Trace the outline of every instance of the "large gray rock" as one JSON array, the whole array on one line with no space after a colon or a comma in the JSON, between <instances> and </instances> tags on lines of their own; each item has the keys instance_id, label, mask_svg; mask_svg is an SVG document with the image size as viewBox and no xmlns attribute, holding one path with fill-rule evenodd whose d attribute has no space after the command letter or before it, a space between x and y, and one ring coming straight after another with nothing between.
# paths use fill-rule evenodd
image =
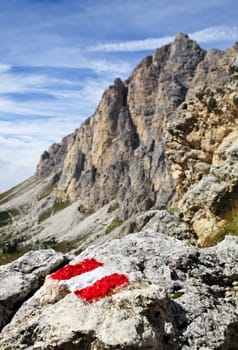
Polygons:
<instances>
[{"instance_id":1,"label":"large gray rock","mask_svg":"<svg viewBox=\"0 0 238 350\"><path fill-rule=\"evenodd\" d=\"M12 316L26 299L30 297L42 284L46 275L68 262L67 257L60 253L56 253L53 249L48 250L34 251L29 252L14 262L0 267L0 329L9 321Z\"/></svg>"},{"instance_id":2,"label":"large gray rock","mask_svg":"<svg viewBox=\"0 0 238 350\"><path fill-rule=\"evenodd\" d=\"M137 216L135 224L136 224L137 231L150 232L162 232L166 235L175 237L175 238L187 240L192 241L193 239L193 235L188 225L183 221L182 216L176 209L170 208L166 210L150 210Z\"/></svg>"},{"instance_id":3,"label":"large gray rock","mask_svg":"<svg viewBox=\"0 0 238 350\"><path fill-rule=\"evenodd\" d=\"M24 303L7 326L1 331L0 350L31 349L45 350L52 349L155 349L181 349L185 350L210 349L235 350L238 342L238 330L237 297L236 293L238 272L238 238L228 237L216 247L203 250L190 246L183 242L159 233L146 233L130 234L123 239L112 241L99 247L92 246L76 258L73 263L88 257L92 257L117 267L118 271L127 274L129 278L129 284L112 295L89 304L79 299L73 294L60 287L58 283L47 278L45 284L28 300Z\"/></svg>"}]
</instances>

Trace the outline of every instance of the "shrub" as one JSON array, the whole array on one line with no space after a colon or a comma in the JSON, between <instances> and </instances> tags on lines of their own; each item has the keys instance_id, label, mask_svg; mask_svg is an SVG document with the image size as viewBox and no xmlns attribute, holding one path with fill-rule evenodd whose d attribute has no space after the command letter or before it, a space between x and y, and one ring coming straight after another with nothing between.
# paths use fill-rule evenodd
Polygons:
<instances>
[{"instance_id":1,"label":"shrub","mask_svg":"<svg viewBox=\"0 0 238 350\"><path fill-rule=\"evenodd\" d=\"M107 211L109 213L113 212L114 211L119 208L119 203L117 202L113 203L112 203L109 207Z\"/></svg>"},{"instance_id":2,"label":"shrub","mask_svg":"<svg viewBox=\"0 0 238 350\"><path fill-rule=\"evenodd\" d=\"M225 223L220 227L216 233L208 237L205 241L203 245L203 247L208 247L213 246L220 242L224 239L226 235L229 235L238 236L238 207L232 209L226 213L224 217Z\"/></svg>"},{"instance_id":3,"label":"shrub","mask_svg":"<svg viewBox=\"0 0 238 350\"><path fill-rule=\"evenodd\" d=\"M39 224L51 216L52 212L51 209L49 209L45 211L40 214L38 220L38 224Z\"/></svg>"},{"instance_id":4,"label":"shrub","mask_svg":"<svg viewBox=\"0 0 238 350\"><path fill-rule=\"evenodd\" d=\"M122 225L123 221L123 220L118 217L115 217L112 221L110 225L107 228L105 232L105 235L109 234L111 232L116 228Z\"/></svg>"}]
</instances>

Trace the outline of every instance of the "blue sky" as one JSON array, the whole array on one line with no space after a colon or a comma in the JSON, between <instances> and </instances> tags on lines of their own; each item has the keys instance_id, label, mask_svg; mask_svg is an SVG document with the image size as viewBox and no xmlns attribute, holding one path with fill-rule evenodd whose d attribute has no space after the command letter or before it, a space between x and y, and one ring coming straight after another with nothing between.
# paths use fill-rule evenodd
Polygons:
<instances>
[{"instance_id":1,"label":"blue sky","mask_svg":"<svg viewBox=\"0 0 238 350\"><path fill-rule=\"evenodd\" d=\"M215 48L226 49L238 40L238 0L201 0L197 2L190 0L130 0L124 1L100 0L0 0L0 155L0 193L33 174L41 153L54 142L59 142L61 138L79 126L81 122L93 113L105 88L117 77L127 78L136 64L145 56L151 54L155 48L172 41L176 34L182 32L187 33L206 49Z\"/></svg>"}]
</instances>

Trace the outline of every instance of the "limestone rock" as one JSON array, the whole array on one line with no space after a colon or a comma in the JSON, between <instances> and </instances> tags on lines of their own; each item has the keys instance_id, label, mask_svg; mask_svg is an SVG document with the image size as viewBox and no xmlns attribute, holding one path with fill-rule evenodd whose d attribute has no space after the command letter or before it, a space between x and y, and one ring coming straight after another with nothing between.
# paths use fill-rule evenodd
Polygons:
<instances>
[{"instance_id":1,"label":"limestone rock","mask_svg":"<svg viewBox=\"0 0 238 350\"><path fill-rule=\"evenodd\" d=\"M238 72L238 55L236 56L235 56L231 63L230 68L231 72L233 73Z\"/></svg>"},{"instance_id":2,"label":"limestone rock","mask_svg":"<svg viewBox=\"0 0 238 350\"><path fill-rule=\"evenodd\" d=\"M112 295L88 304L62 289L57 283L48 278L40 289L22 305L8 325L2 330L0 344L1 350L30 349L110 349L193 349L236 349L238 338L237 294L234 287L237 283L238 269L238 238L228 237L216 247L202 250L191 246L183 242L159 233L142 233L132 234L120 240L115 240L98 247L91 246L73 261L74 263L88 257L93 257L108 264L116 266L118 270L129 275L129 284Z\"/></svg>"},{"instance_id":3,"label":"limestone rock","mask_svg":"<svg viewBox=\"0 0 238 350\"><path fill-rule=\"evenodd\" d=\"M237 111L236 99L237 85L237 77L234 70L237 54L237 45L225 52L214 50L208 52L203 60L198 66L184 104L177 109L175 118L169 125L166 144L167 155L172 163L172 174L176 187L181 199L178 206L183 212L187 221L195 232L201 243L218 229L227 212L235 205L236 188L238 183L237 172Z\"/></svg>"},{"instance_id":4,"label":"limestone rock","mask_svg":"<svg viewBox=\"0 0 238 350\"><path fill-rule=\"evenodd\" d=\"M190 242L194 240L193 233L190 229L189 225L184 222L182 216L178 212L176 208L169 208L166 210L149 210L144 213L139 215L135 218L134 225L134 232L138 231L149 232L162 232L169 236L175 237L179 239L186 240L190 241Z\"/></svg>"},{"instance_id":5,"label":"limestone rock","mask_svg":"<svg viewBox=\"0 0 238 350\"><path fill-rule=\"evenodd\" d=\"M68 262L68 258L60 253L56 253L52 250L41 250L43 251L29 252L14 262L0 267L0 324L1 328L8 322L12 316L25 300L31 296L42 284L46 275Z\"/></svg>"},{"instance_id":6,"label":"limestone rock","mask_svg":"<svg viewBox=\"0 0 238 350\"><path fill-rule=\"evenodd\" d=\"M186 94L195 74L197 65L204 59L205 52L197 44L185 35L179 34L173 43L157 50L153 56L145 58L136 68L129 79L124 82L118 79L105 92L94 115L89 119L74 133L63 140L61 145L55 146L43 155L37 170L37 175L41 176L57 171L59 178L57 186L57 197L63 200L81 198L82 204L87 208L101 206L115 198L122 204L123 214L127 217L134 212L148 209L156 203L157 206L164 207L176 197L175 188L169 172L169 164L164 153L164 135L168 119L172 112L184 101Z\"/></svg>"}]
</instances>

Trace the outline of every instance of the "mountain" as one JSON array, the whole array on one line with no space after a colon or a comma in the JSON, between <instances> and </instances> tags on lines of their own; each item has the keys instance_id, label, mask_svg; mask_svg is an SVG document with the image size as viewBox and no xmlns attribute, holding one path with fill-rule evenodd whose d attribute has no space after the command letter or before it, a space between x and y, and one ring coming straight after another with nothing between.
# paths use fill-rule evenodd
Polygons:
<instances>
[{"instance_id":1,"label":"mountain","mask_svg":"<svg viewBox=\"0 0 238 350\"><path fill-rule=\"evenodd\" d=\"M230 217L237 207L237 114L238 103L237 84L237 62L238 44L224 52L217 50L204 51L186 35L180 33L172 43L156 50L153 55L144 58L125 82L118 78L104 93L94 115L85 121L79 128L65 138L58 144L54 144L42 154L36 173L33 177L0 196L0 216L2 253L22 252L31 248L54 246L59 250L73 248L84 249L89 243L106 241L111 237L115 227L122 227L114 236L119 236L140 230L156 213L147 210L166 210L171 214L179 214L174 218L175 226L182 220L187 229L179 235L201 245L208 245L220 235L224 236L227 217Z\"/></svg>"},{"instance_id":2,"label":"mountain","mask_svg":"<svg viewBox=\"0 0 238 350\"><path fill-rule=\"evenodd\" d=\"M79 128L43 153L33 177L0 195L0 264L10 263L0 267L0 325L1 329L0 348L4 350L18 349L97 349L171 349L206 349L233 350L237 348L238 334L237 300L238 282L237 236L238 221L238 43L226 51L202 49L185 34L179 34L172 43L158 49L139 64L127 80L116 79L103 95L94 115L87 119ZM128 276L128 285L115 293L90 304L80 300L46 276L68 263L74 264L86 258L95 258L116 267ZM17 261L9 262L22 255Z\"/></svg>"}]
</instances>

